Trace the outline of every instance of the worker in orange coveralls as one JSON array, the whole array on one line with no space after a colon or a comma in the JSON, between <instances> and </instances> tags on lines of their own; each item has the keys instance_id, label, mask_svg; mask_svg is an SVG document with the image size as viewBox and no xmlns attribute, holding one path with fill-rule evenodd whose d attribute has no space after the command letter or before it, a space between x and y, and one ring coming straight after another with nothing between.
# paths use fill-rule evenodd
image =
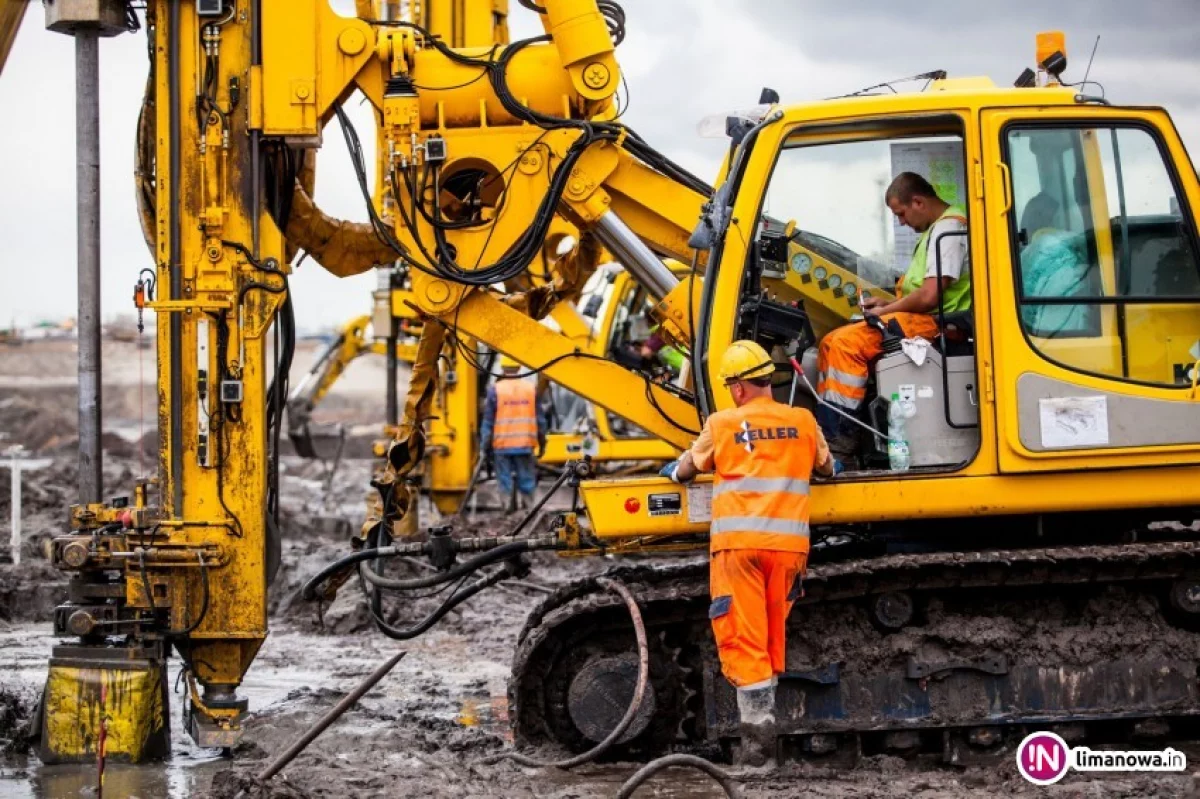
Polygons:
<instances>
[{"instance_id":1,"label":"worker in orange coveralls","mask_svg":"<svg viewBox=\"0 0 1200 799\"><path fill-rule=\"evenodd\" d=\"M779 674L785 670L785 625L794 600L798 598L809 551L809 480L813 473L832 477L835 463L811 412L773 400L769 377L776 369L768 353L754 341L735 341L726 352L718 370L737 407L710 414L693 447L661 472L679 483L688 482L700 471L715 471L710 534L710 615L724 675L735 686L742 732L741 763L760 766L773 757L775 738L775 691Z\"/></svg>"},{"instance_id":2,"label":"worker in orange coveralls","mask_svg":"<svg viewBox=\"0 0 1200 799\"><path fill-rule=\"evenodd\" d=\"M944 202L925 178L910 171L898 174L885 193L885 202L898 221L920 234L909 268L897 286L897 300L887 303L880 297L865 297L861 302L862 312L877 315L884 324L894 319L907 337L934 340L939 332L937 317L939 301L946 315L971 308L970 256L966 237L967 221L965 208ZM835 454L848 460L857 450L857 431L845 425L830 405L854 414L865 399L870 363L882 353L882 336L862 321L832 330L820 342L817 391L826 404L817 409L817 419Z\"/></svg>"}]
</instances>

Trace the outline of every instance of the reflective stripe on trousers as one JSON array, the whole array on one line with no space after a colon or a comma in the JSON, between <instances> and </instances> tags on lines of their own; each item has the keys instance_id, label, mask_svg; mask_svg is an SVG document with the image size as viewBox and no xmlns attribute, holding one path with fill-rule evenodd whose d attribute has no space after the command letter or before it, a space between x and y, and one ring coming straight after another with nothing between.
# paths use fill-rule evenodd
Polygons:
<instances>
[{"instance_id":1,"label":"reflective stripe on trousers","mask_svg":"<svg viewBox=\"0 0 1200 799\"><path fill-rule=\"evenodd\" d=\"M880 333L861 322L846 325L830 332L820 342L818 360L819 381L817 390L822 399L843 409L852 411L858 408L865 398L869 372L869 362L883 353ZM928 314L900 312L880 317L885 326L891 318L897 321L906 337L933 340L938 334L937 321Z\"/></svg>"},{"instance_id":2,"label":"reflective stripe on trousers","mask_svg":"<svg viewBox=\"0 0 1200 799\"><path fill-rule=\"evenodd\" d=\"M830 366L827 371L826 376L833 379L846 386L854 388L864 388L867 384L867 377L859 375L854 375Z\"/></svg>"}]
</instances>

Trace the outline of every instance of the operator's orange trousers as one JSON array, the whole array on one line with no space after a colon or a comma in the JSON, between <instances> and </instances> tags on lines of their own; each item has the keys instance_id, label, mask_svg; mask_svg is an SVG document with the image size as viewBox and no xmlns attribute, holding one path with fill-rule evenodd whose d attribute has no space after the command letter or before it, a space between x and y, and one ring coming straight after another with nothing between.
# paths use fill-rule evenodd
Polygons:
<instances>
[{"instance_id":1,"label":"operator's orange trousers","mask_svg":"<svg viewBox=\"0 0 1200 799\"><path fill-rule=\"evenodd\" d=\"M785 670L785 631L787 617L795 600L799 598L808 555L804 552L733 549L713 553L710 565L711 618L723 674L737 688L764 687Z\"/></svg>"},{"instance_id":2,"label":"operator's orange trousers","mask_svg":"<svg viewBox=\"0 0 1200 799\"><path fill-rule=\"evenodd\" d=\"M833 330L821 340L819 350L817 391L824 400L847 410L856 410L865 398L870 362L882 353L882 339L878 332L860 321ZM880 317L885 325L892 318L898 322L907 338L922 338L933 340L939 334L936 318L927 314L901 312Z\"/></svg>"}]
</instances>

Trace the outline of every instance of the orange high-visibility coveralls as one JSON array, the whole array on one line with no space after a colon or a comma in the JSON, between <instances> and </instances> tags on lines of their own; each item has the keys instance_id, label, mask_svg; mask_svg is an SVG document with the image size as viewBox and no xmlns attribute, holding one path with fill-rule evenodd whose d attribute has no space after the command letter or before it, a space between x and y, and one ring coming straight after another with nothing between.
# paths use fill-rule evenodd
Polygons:
<instances>
[{"instance_id":1,"label":"orange high-visibility coveralls","mask_svg":"<svg viewBox=\"0 0 1200 799\"><path fill-rule=\"evenodd\" d=\"M711 414L691 451L693 463L701 471L715 471L710 538L710 615L724 675L736 688L752 689L772 684L785 669L785 623L800 586L809 551L809 482L814 465L826 462L830 453L811 413L761 397L736 408Z\"/></svg>"},{"instance_id":2,"label":"orange high-visibility coveralls","mask_svg":"<svg viewBox=\"0 0 1200 799\"><path fill-rule=\"evenodd\" d=\"M817 391L825 401L849 411L857 410L865 398L870 362L882 354L882 339L879 332L868 327L864 321L834 329L821 340L819 347ZM897 285L897 296L902 297L917 290L926 279L937 274L930 271L928 260L929 239L936 226L944 220L951 220L965 227L967 220L964 209L953 205L948 207L932 226L922 233L908 269ZM893 318L898 322L906 338L922 338L932 341L939 333L936 319L931 314L900 312L880 316L884 326ZM970 287L969 272L963 271L953 275L955 280L942 300L946 313L970 308Z\"/></svg>"},{"instance_id":3,"label":"orange high-visibility coveralls","mask_svg":"<svg viewBox=\"0 0 1200 799\"><path fill-rule=\"evenodd\" d=\"M870 362L882 354L882 336L861 320L833 330L821 340L819 347L817 391L821 398L848 411L856 410L865 398ZM935 318L927 314L901 312L880 316L881 321L886 325L890 319L895 319L901 327L906 338L936 339L939 327Z\"/></svg>"}]
</instances>

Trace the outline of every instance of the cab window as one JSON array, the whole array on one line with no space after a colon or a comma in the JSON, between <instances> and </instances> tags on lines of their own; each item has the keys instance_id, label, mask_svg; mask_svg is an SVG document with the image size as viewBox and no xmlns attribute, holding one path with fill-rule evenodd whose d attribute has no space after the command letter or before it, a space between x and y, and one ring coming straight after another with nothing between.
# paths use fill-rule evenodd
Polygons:
<instances>
[{"instance_id":1,"label":"cab window","mask_svg":"<svg viewBox=\"0 0 1200 799\"><path fill-rule=\"evenodd\" d=\"M1189 368L1200 356L1200 333L1200 268L1193 228L1158 140L1145 127L1117 126L1017 126L1009 128L1004 139L1012 178L1013 206L1010 218L1021 325L1033 347L1050 360L1083 372L1161 385L1190 385Z\"/></svg>"},{"instance_id":2,"label":"cab window","mask_svg":"<svg viewBox=\"0 0 1200 799\"><path fill-rule=\"evenodd\" d=\"M803 300L818 337L854 316L860 296L893 296L913 257L920 234L899 222L885 204L885 191L900 172L914 172L927 179L941 199L952 206L965 206L967 200L963 138L955 133L910 133L905 135L852 138L853 131L839 131L826 137L801 135L783 145L766 191L758 247L758 273L765 291L776 297ZM924 129L944 127L925 121ZM786 247L771 244L786 238Z\"/></svg>"}]
</instances>

